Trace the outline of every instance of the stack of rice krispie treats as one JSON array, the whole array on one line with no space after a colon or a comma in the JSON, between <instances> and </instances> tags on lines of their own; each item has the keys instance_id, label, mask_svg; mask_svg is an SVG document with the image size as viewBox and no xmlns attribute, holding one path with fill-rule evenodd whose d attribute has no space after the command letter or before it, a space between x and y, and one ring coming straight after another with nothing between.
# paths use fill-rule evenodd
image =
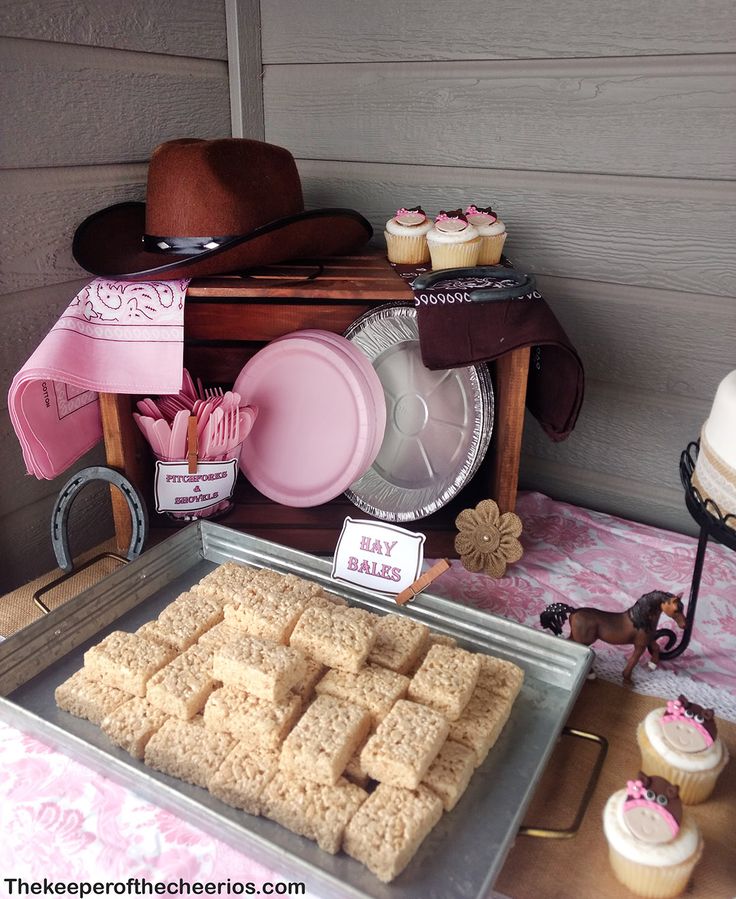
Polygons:
<instances>
[{"instance_id":1,"label":"stack of rice krispie treats","mask_svg":"<svg viewBox=\"0 0 736 899\"><path fill-rule=\"evenodd\" d=\"M523 683L523 670L510 662L457 648L455 640L403 615L369 613L297 576L228 562L216 569L133 634L116 630L84 654L84 667L55 690L59 708L99 725L110 740L150 767L206 789L222 801L252 815L263 815L314 841L327 853L346 852L388 883L403 870L444 812L452 810L499 736Z\"/></svg>"}]
</instances>

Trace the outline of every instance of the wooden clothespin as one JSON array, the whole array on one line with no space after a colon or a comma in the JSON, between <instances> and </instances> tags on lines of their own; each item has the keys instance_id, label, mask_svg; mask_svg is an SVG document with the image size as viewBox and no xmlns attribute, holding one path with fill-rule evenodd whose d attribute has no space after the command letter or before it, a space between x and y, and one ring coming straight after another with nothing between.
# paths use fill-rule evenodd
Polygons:
<instances>
[{"instance_id":1,"label":"wooden clothespin","mask_svg":"<svg viewBox=\"0 0 736 899\"><path fill-rule=\"evenodd\" d=\"M197 417L192 415L188 419L187 442L187 450L188 472L190 474L196 473L198 468L198 440L197 427L198 421Z\"/></svg>"},{"instance_id":2,"label":"wooden clothespin","mask_svg":"<svg viewBox=\"0 0 736 899\"><path fill-rule=\"evenodd\" d=\"M418 594L424 590L443 573L450 568L450 562L446 559L441 559L425 572L407 588L396 596L396 603L402 605L406 604L410 601Z\"/></svg>"}]
</instances>

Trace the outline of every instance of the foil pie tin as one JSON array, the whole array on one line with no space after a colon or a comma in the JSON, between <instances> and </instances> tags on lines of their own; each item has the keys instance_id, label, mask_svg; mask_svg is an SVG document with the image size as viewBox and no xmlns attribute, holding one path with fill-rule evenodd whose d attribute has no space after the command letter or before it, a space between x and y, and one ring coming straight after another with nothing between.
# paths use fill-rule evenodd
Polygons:
<instances>
[{"instance_id":1,"label":"foil pie tin","mask_svg":"<svg viewBox=\"0 0 736 899\"><path fill-rule=\"evenodd\" d=\"M378 454L369 469L346 490L347 497L361 510L381 520L406 523L428 516L446 504L466 485L476 472L489 446L494 420L494 394L487 365L476 365L444 370L431 371L422 364L416 307L400 304L390 304L370 310L354 322L343 335L367 355L381 382L385 396L387 415L385 434Z\"/></svg>"}]
</instances>

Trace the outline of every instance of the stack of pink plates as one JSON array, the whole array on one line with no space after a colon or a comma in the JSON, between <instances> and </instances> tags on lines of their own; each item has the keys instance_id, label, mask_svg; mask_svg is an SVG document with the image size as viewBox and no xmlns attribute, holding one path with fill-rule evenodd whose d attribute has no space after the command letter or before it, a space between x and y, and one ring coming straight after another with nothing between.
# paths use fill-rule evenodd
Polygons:
<instances>
[{"instance_id":1,"label":"stack of pink plates","mask_svg":"<svg viewBox=\"0 0 736 899\"><path fill-rule=\"evenodd\" d=\"M233 387L250 405L259 408L256 424L244 442L240 457L240 468L251 483L263 494L276 502L293 507L311 507L327 502L340 494L373 464L382 443L386 422L386 406L381 382L369 361L358 347L339 335L320 330L302 330L277 339L253 356L241 371Z\"/></svg>"}]
</instances>

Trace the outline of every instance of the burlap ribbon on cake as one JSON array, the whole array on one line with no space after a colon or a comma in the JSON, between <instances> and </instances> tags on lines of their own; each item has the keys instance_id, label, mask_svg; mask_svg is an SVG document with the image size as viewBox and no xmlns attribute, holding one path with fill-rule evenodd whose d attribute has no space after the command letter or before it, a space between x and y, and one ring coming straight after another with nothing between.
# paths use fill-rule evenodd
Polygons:
<instances>
[{"instance_id":1,"label":"burlap ribbon on cake","mask_svg":"<svg viewBox=\"0 0 736 899\"><path fill-rule=\"evenodd\" d=\"M578 353L538 289L512 299L490 302L472 302L468 293L475 288L490 288L503 282L498 278L454 279L452 270L447 270L447 279L415 294L422 359L426 367L432 370L452 368L491 361L516 348L531 347L526 406L554 442L564 440L574 428L582 404L584 392L584 368ZM409 284L419 275L429 270L428 266L414 266L395 264L394 269Z\"/></svg>"},{"instance_id":2,"label":"burlap ribbon on cake","mask_svg":"<svg viewBox=\"0 0 736 899\"><path fill-rule=\"evenodd\" d=\"M736 529L736 470L727 464L711 446L703 428L700 437L700 446L695 468L692 477L692 484L697 489L704 501L709 500L717 506L718 511L729 527Z\"/></svg>"}]
</instances>

